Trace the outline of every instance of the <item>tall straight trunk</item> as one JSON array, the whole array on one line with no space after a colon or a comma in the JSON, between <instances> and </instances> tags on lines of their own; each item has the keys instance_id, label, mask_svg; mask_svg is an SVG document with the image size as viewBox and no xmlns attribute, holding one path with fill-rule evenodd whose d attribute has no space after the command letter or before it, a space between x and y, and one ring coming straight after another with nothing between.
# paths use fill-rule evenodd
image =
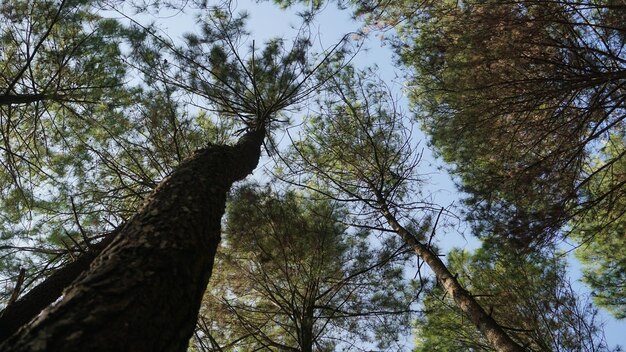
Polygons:
<instances>
[{"instance_id":1,"label":"tall straight trunk","mask_svg":"<svg viewBox=\"0 0 626 352\"><path fill-rule=\"evenodd\" d=\"M438 256L427 246L418 241L415 236L400 224L383 201L381 205L382 214L392 228L414 251L431 269L434 273L447 294L451 297L460 309L478 329L496 351L503 352L523 352L525 349L513 341L497 322L486 312L468 291L463 288L456 278L448 269Z\"/></svg>"},{"instance_id":2,"label":"tall straight trunk","mask_svg":"<svg viewBox=\"0 0 626 352\"><path fill-rule=\"evenodd\" d=\"M312 352L313 350L314 337L313 334L313 310L311 306L311 309L305 309L304 314L306 314L301 321L300 332L298 337L301 350L301 352Z\"/></svg>"},{"instance_id":3,"label":"tall straight trunk","mask_svg":"<svg viewBox=\"0 0 626 352\"><path fill-rule=\"evenodd\" d=\"M265 130L247 132L235 146L214 145L197 152L182 164L174 173L164 180L110 244L93 262L88 270L79 277L64 293L61 301L46 310L32 323L19 331L0 346L0 350L19 351L185 351L194 328L203 293L210 277L215 254L220 238L220 223L225 208L226 194L234 182L242 179L254 170L258 162Z\"/></svg>"}]
</instances>

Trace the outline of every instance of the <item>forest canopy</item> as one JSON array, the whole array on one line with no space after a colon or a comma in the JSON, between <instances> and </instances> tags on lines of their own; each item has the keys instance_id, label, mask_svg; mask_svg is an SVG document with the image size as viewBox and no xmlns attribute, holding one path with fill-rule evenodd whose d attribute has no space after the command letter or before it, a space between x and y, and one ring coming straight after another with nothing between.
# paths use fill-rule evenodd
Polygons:
<instances>
[{"instance_id":1,"label":"forest canopy","mask_svg":"<svg viewBox=\"0 0 626 352\"><path fill-rule=\"evenodd\" d=\"M189 1L7 0L0 5L0 284L0 351L312 351L600 351L619 350L613 335L605 337L599 308L618 320L626 317L626 49L626 3L620 0L556 1L279 1L241 4L231 1ZM429 187L445 171L454 179L455 206ZM291 30L281 32L275 19L264 18L266 25L251 25L263 6L289 18ZM323 28L321 19L329 14L351 16L353 26ZM584 288L570 278L578 275L569 251L580 261ZM477 245L469 249L449 239L460 233ZM393 56L393 63L367 51L373 45ZM444 163L441 171L431 168L430 151ZM324 38L331 31L335 39L330 45Z\"/></svg>"}]
</instances>

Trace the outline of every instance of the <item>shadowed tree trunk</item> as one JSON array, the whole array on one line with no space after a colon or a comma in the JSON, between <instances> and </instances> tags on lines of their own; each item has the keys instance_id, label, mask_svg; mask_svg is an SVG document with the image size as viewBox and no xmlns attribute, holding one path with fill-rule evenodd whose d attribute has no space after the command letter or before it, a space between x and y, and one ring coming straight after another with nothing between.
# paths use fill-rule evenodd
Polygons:
<instances>
[{"instance_id":1,"label":"shadowed tree trunk","mask_svg":"<svg viewBox=\"0 0 626 352\"><path fill-rule=\"evenodd\" d=\"M60 297L64 289L70 284L82 273L89 268L90 265L96 257L115 237L119 232L119 228L106 235L102 241L91 246L87 251L82 254L74 261L67 264L60 268L18 300L8 305L0 314L0 343L9 337L21 327L38 315L41 311Z\"/></svg>"},{"instance_id":2,"label":"shadowed tree trunk","mask_svg":"<svg viewBox=\"0 0 626 352\"><path fill-rule=\"evenodd\" d=\"M185 351L194 328L203 293L210 278L215 252L220 239L220 224L225 206L226 194L234 182L242 179L252 172L258 163L265 131L262 127L257 130L246 133L235 146L213 145L197 152L161 183L136 214L124 227L111 243L92 263L89 270L84 273L67 289L59 303L47 309L32 323L19 331L0 346L0 350L23 351Z\"/></svg>"},{"instance_id":3,"label":"shadowed tree trunk","mask_svg":"<svg viewBox=\"0 0 626 352\"><path fill-rule=\"evenodd\" d=\"M23 104L29 104L49 99L53 99L56 97L42 94L0 94L0 106L5 106Z\"/></svg>"},{"instance_id":4,"label":"shadowed tree trunk","mask_svg":"<svg viewBox=\"0 0 626 352\"><path fill-rule=\"evenodd\" d=\"M312 352L313 348L314 340L315 340L313 330L314 312L314 308L312 305L308 305L303 312L303 317L301 323L301 329L299 338L302 351L300 352Z\"/></svg>"}]
</instances>

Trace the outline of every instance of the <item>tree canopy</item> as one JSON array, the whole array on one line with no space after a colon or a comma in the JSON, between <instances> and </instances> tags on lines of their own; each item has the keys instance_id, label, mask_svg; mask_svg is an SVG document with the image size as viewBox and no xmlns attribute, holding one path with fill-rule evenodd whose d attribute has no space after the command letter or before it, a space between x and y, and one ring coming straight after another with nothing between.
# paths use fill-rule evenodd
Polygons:
<instances>
[{"instance_id":1,"label":"tree canopy","mask_svg":"<svg viewBox=\"0 0 626 352\"><path fill-rule=\"evenodd\" d=\"M626 89L626 5L621 1L337 1L338 8L350 8L362 27L327 47L320 47L315 18L329 8L324 1L273 1L285 9L300 5L294 34L256 42L247 14L238 10L234 1L194 1L6 0L0 7L0 277L3 281L0 349L15 351L223 350L327 351L407 348L398 339L409 330L415 316L416 350L574 351L607 350L594 306L570 287L561 241L573 240L595 303L622 319L625 315L626 187ZM426 188L432 176L423 161L417 124L457 182L464 198L463 211L483 246L472 253L459 249L446 253L438 246L456 209L437 203ZM362 68L355 59L372 30L395 50L396 67L405 71L403 88L396 88L376 67ZM255 171L261 160L267 161L262 183L235 184ZM166 17L189 21L188 29L177 37L167 29ZM410 97L409 110L399 95Z\"/></svg>"},{"instance_id":2,"label":"tree canopy","mask_svg":"<svg viewBox=\"0 0 626 352\"><path fill-rule=\"evenodd\" d=\"M624 234L615 232L624 222L624 207L621 203L626 187L623 169L626 67L624 53L626 35L624 3L609 1L557 1L545 2L521 1L448 1L428 2L361 3L358 12L366 16L372 25L383 28L396 27L398 34L392 40L400 61L409 68L410 94L416 114L436 151L445 160L464 194L466 218L473 223L476 235L506 240L516 248L540 247L572 234L580 247L579 256L587 266L585 280L594 290L599 304L607 307L619 317L623 315L623 278L616 272L626 272L622 256L615 257L612 253L623 252Z\"/></svg>"},{"instance_id":3,"label":"tree canopy","mask_svg":"<svg viewBox=\"0 0 626 352\"><path fill-rule=\"evenodd\" d=\"M236 190L227 211L224 241L216 264L221 268L214 278L206 296L199 322L198 342L208 350L249 350L268 349L308 351L361 350L355 341L368 342L386 350L398 350L398 336L409 329L410 305L414 300L412 287L403 277L403 268L407 258L406 249L400 242L389 237L379 250L372 248L373 235L366 229L349 234L348 219L344 205L325 199L309 198L306 194L289 191L282 196L269 188L247 185Z\"/></svg>"},{"instance_id":4,"label":"tree canopy","mask_svg":"<svg viewBox=\"0 0 626 352\"><path fill-rule=\"evenodd\" d=\"M619 19L624 9L604 2L475 2L470 1L461 6L443 2L424 7L418 17L421 24L409 34L408 47L401 48L402 60L415 70L415 89L412 93L419 110L418 115L444 159L454 163L453 173L460 176L462 190L468 194L469 216L483 229L527 243L544 240L560 230L567 221L591 208L601 209L603 198L619 197L624 188L622 178L616 176L603 193L594 188L594 179L603 178L601 169L610 173L623 157L621 152L596 158L603 139L623 135L624 99L624 64L623 49L626 29Z\"/></svg>"},{"instance_id":5,"label":"tree canopy","mask_svg":"<svg viewBox=\"0 0 626 352\"><path fill-rule=\"evenodd\" d=\"M455 163L452 172L460 177L461 189L468 194L468 216L482 233L511 238L521 246L546 241L561 232L573 228L584 249L589 243L595 254L616 271L624 273L624 261L610 258L613 251L623 249L623 235L613 236L611 228L624 221L624 207L619 205L626 189L622 165L624 161L625 72L623 48L626 38L623 4L604 2L517 2L509 3L487 2L466 2L464 6L455 7L446 3L427 7L423 12L424 20L409 48L401 49L403 61L416 70L414 98L420 110L419 115L435 146L446 160ZM597 301L616 306L623 297L623 286L607 279ZM616 248L600 253L601 243L612 240ZM592 279L594 269L587 269L586 282L602 280L602 275ZM595 231L588 231L592 217Z\"/></svg>"}]
</instances>

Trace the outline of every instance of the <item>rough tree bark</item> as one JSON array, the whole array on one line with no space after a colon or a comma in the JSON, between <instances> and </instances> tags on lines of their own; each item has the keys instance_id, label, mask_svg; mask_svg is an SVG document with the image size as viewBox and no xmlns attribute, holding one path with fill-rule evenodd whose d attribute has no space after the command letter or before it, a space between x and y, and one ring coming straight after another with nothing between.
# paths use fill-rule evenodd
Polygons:
<instances>
[{"instance_id":1,"label":"rough tree bark","mask_svg":"<svg viewBox=\"0 0 626 352\"><path fill-rule=\"evenodd\" d=\"M60 302L48 308L30 324L19 331L0 346L2 351L184 351L193 332L203 293L210 278L215 252L220 240L220 223L224 211L227 192L235 181L242 179L252 172L258 163L265 131L262 127L257 130L248 132L233 146L213 145L197 152L161 183L137 213L124 227L109 246L95 259L88 270L66 289Z\"/></svg>"}]
</instances>

